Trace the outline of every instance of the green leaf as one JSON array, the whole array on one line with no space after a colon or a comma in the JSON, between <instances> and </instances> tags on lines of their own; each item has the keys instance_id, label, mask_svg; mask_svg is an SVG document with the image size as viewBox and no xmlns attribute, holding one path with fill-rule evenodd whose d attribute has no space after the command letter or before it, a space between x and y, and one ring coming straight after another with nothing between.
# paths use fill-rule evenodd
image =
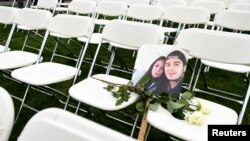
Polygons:
<instances>
[{"instance_id":1,"label":"green leaf","mask_svg":"<svg viewBox=\"0 0 250 141\"><path fill-rule=\"evenodd\" d=\"M191 91L185 91L182 95L181 97L184 99L192 99L190 98L194 97L195 93Z\"/></svg>"},{"instance_id":2,"label":"green leaf","mask_svg":"<svg viewBox=\"0 0 250 141\"><path fill-rule=\"evenodd\" d=\"M159 105L160 104L156 102L154 103L153 103L149 105L149 109L153 111L156 111Z\"/></svg>"},{"instance_id":3,"label":"green leaf","mask_svg":"<svg viewBox=\"0 0 250 141\"><path fill-rule=\"evenodd\" d=\"M118 99L116 102L116 106L120 105L124 102L123 101L122 99Z\"/></svg>"},{"instance_id":4,"label":"green leaf","mask_svg":"<svg viewBox=\"0 0 250 141\"><path fill-rule=\"evenodd\" d=\"M110 91L115 88L113 87L115 86L110 85L106 86L108 87L103 87L105 88L109 91Z\"/></svg>"},{"instance_id":5,"label":"green leaf","mask_svg":"<svg viewBox=\"0 0 250 141\"><path fill-rule=\"evenodd\" d=\"M140 112L143 112L145 108L144 105L144 103L142 102L138 102L136 105L136 110Z\"/></svg>"},{"instance_id":6,"label":"green leaf","mask_svg":"<svg viewBox=\"0 0 250 141\"><path fill-rule=\"evenodd\" d=\"M185 105L181 103L175 102L170 101L168 106L172 106L170 107L174 110L178 109L177 110L185 106Z\"/></svg>"}]
</instances>

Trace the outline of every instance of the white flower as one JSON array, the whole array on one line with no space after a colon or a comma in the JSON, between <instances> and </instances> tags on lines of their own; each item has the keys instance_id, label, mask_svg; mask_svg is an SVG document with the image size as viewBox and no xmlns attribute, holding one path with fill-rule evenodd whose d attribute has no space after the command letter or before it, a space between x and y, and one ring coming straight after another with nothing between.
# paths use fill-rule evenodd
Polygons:
<instances>
[{"instance_id":1,"label":"white flower","mask_svg":"<svg viewBox=\"0 0 250 141\"><path fill-rule=\"evenodd\" d=\"M187 121L191 124L199 125L203 125L206 117L205 116L201 111L194 111L188 118L187 116Z\"/></svg>"},{"instance_id":2,"label":"white flower","mask_svg":"<svg viewBox=\"0 0 250 141\"><path fill-rule=\"evenodd\" d=\"M199 111L200 111L204 114L206 114L206 115L210 113L210 109L201 99L200 101L200 105L201 107Z\"/></svg>"}]
</instances>

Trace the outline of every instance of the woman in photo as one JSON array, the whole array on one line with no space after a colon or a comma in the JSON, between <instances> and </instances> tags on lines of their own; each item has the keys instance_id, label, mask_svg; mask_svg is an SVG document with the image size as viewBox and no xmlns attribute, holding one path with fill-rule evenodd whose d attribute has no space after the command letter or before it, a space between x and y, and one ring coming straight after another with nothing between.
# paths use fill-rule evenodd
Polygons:
<instances>
[{"instance_id":1,"label":"woman in photo","mask_svg":"<svg viewBox=\"0 0 250 141\"><path fill-rule=\"evenodd\" d=\"M145 89L149 91L150 92L158 94L162 93L164 90L165 89L161 88L161 84L163 79L163 77L165 77L164 73L164 69L166 57L165 56L161 56L155 60L151 65L145 74L140 78L145 78L143 77L148 76L150 79L150 81L146 84ZM137 84L141 82L141 80L140 80Z\"/></svg>"}]
</instances>

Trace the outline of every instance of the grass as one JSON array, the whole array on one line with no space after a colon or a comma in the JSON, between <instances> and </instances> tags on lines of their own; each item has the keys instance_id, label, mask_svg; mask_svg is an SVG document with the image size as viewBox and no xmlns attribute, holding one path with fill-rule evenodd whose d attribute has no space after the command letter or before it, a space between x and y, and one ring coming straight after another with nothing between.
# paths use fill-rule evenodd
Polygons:
<instances>
[{"instance_id":1,"label":"grass","mask_svg":"<svg viewBox=\"0 0 250 141\"><path fill-rule=\"evenodd\" d=\"M214 69L210 69L209 73L207 74L207 78L211 85L232 91L244 93L246 89L246 86L244 80L240 75L232 73L227 73ZM52 96L45 95L32 89L29 93L27 100L27 104L32 106L40 110L50 107L57 107L62 108L65 106L60 103L56 97L60 95ZM101 124L107 126L125 134L130 135L131 127L105 117L101 111L88 105L83 105L90 109L94 114L93 116L83 113L79 113L79 115L88 118ZM8 79L2 75L0 75L0 85L4 88L11 94L20 97L22 97L26 87L26 85ZM19 135L23 128L27 122L36 112L30 110L26 108L24 108L18 120L15 124L13 128L12 133L10 137L10 141L15 141ZM222 104L234 109L238 112L240 107L239 104L229 101L200 93L197 93L197 96L211 100ZM148 136L148 140L155 140L159 141L164 140L168 140L168 136L163 132L159 130L152 127ZM11 50L21 48L23 39L24 39L23 33L20 30L14 37L14 38L9 46L13 49ZM133 53L125 50L121 50L118 52L124 60L128 65L131 69L133 66L134 58L131 57ZM68 90L71 85L72 81L67 81L62 83L52 85L52 87L56 88L62 91L67 94ZM78 77L77 81L81 81L82 79L86 78L88 71L90 67L90 64L84 63L81 68L82 71L81 76ZM43 52L44 61L49 61L53 48L48 44L46 45L47 49ZM247 110L244 117L242 124L250 124L250 108L248 103ZM129 79L131 78L131 74L128 74L115 71L111 71L112 75L120 76ZM10 27L5 28L2 24L0 27L1 32L0 37L6 37L9 31ZM99 67L95 67L94 74L99 73L105 73L105 69ZM135 113L134 105L132 105L125 110L132 115ZM101 53L103 57L101 58L107 61L108 52L102 49ZM14 100L15 110L17 112L20 105L20 101ZM188 71L185 76L185 82L188 82L190 75L190 71ZM95 47L93 44L90 48L90 52L95 52ZM198 88L203 88L201 78L198 84ZM71 54L66 50L61 48L60 52ZM138 129L134 133L134 138L137 138L138 133ZM126 119L128 118L121 117L120 114L114 113L116 117L117 116ZM192 66L194 64L194 60L190 60L189 62ZM65 61L66 64L71 64L72 62ZM68 108L69 111L75 111L71 108ZM33 40L31 44L37 45ZM79 49L74 45L71 46L75 46L74 50ZM76 104L73 100L71 104ZM91 57L91 55L87 55L87 57ZM54 41L50 38L51 42ZM227 78L227 81L223 80Z\"/></svg>"}]
</instances>

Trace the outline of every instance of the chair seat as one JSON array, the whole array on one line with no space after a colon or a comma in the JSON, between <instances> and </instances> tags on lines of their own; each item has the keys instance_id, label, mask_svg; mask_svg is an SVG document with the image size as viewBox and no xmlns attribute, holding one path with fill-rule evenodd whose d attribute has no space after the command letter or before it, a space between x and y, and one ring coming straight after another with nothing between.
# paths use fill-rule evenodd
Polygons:
<instances>
[{"instance_id":1,"label":"chair seat","mask_svg":"<svg viewBox=\"0 0 250 141\"><path fill-rule=\"evenodd\" d=\"M227 70L233 72L242 73L246 73L250 72L250 66L234 64L230 64L222 63L211 61L205 60L201 60L202 63L208 66L214 67L217 68L224 70Z\"/></svg>"},{"instance_id":2,"label":"chair seat","mask_svg":"<svg viewBox=\"0 0 250 141\"><path fill-rule=\"evenodd\" d=\"M26 67L15 70L11 73L12 77L25 83L33 85L47 85L59 82L68 80L72 78L73 78L76 73L77 69L73 67L61 64L50 62L46 62L42 63Z\"/></svg>"},{"instance_id":3,"label":"chair seat","mask_svg":"<svg viewBox=\"0 0 250 141\"><path fill-rule=\"evenodd\" d=\"M110 22L110 20L100 19L96 19L94 22L95 24L100 25L105 25Z\"/></svg>"},{"instance_id":4,"label":"chair seat","mask_svg":"<svg viewBox=\"0 0 250 141\"><path fill-rule=\"evenodd\" d=\"M0 70L4 70L17 68L26 66L34 64L36 62L38 55L33 53L22 51L12 51L8 52L2 53L0 55Z\"/></svg>"},{"instance_id":5,"label":"chair seat","mask_svg":"<svg viewBox=\"0 0 250 141\"><path fill-rule=\"evenodd\" d=\"M76 84L69 89L69 93L72 98L79 100L79 101L106 111L112 111L119 110L128 106L135 102L135 101L139 99L139 95L135 94L136 93L131 93L128 101L123 103L120 105L116 106L115 104L117 99L113 97L113 95L105 89L103 87L107 86L107 84L98 80L94 79L95 78L96 78L110 82L112 82L120 84L127 84L129 80L122 78L114 76L102 74L97 74L82 81Z\"/></svg>"},{"instance_id":6,"label":"chair seat","mask_svg":"<svg viewBox=\"0 0 250 141\"><path fill-rule=\"evenodd\" d=\"M91 37L90 42L92 44L99 44L100 41L102 37L102 34L100 33L93 33ZM88 39L85 37L80 37L76 39L80 40L79 41L83 42L87 42ZM107 43L107 41L103 41L103 43Z\"/></svg>"},{"instance_id":7,"label":"chair seat","mask_svg":"<svg viewBox=\"0 0 250 141\"><path fill-rule=\"evenodd\" d=\"M3 52L4 52L5 46L1 45L0 46L0 53Z\"/></svg>"},{"instance_id":8,"label":"chair seat","mask_svg":"<svg viewBox=\"0 0 250 141\"><path fill-rule=\"evenodd\" d=\"M112 47L117 47L131 50L137 50L140 48L136 47L128 46L116 43L112 42L110 42L110 45L114 46Z\"/></svg>"},{"instance_id":9,"label":"chair seat","mask_svg":"<svg viewBox=\"0 0 250 141\"><path fill-rule=\"evenodd\" d=\"M174 28L166 27L161 27L161 29L162 29L164 33L168 33L177 32L178 30L178 28Z\"/></svg>"},{"instance_id":10,"label":"chair seat","mask_svg":"<svg viewBox=\"0 0 250 141\"><path fill-rule=\"evenodd\" d=\"M185 120L180 120L172 116L170 112L169 112L161 106L159 106L157 110L153 111L149 110L147 115L147 119L150 124L155 127L165 132L180 138L184 140L201 141L206 141L208 136L208 129L207 125L218 124L236 124L238 116L236 112L233 110L229 108L219 104L205 100L203 100L205 104L209 107L211 111L210 112L207 116L204 124L202 125L194 125L189 123Z\"/></svg>"},{"instance_id":11,"label":"chair seat","mask_svg":"<svg viewBox=\"0 0 250 141\"><path fill-rule=\"evenodd\" d=\"M55 37L66 38L71 38L69 37L61 34L50 32L50 35Z\"/></svg>"},{"instance_id":12,"label":"chair seat","mask_svg":"<svg viewBox=\"0 0 250 141\"><path fill-rule=\"evenodd\" d=\"M17 27L18 29L27 30L36 30L34 28L26 27L28 26L18 25Z\"/></svg>"}]
</instances>

